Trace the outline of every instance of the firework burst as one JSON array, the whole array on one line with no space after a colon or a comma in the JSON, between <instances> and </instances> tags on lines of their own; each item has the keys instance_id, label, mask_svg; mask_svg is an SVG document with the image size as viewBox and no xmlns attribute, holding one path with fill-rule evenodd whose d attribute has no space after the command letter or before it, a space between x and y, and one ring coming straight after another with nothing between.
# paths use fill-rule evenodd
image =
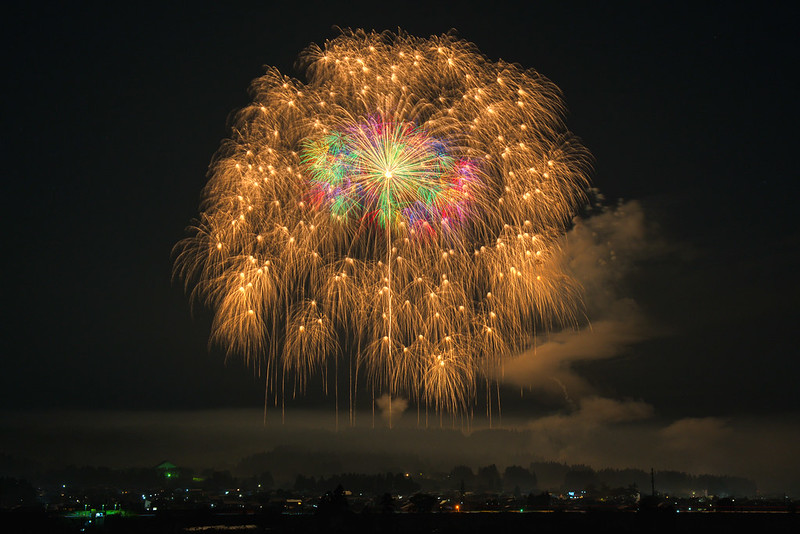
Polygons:
<instances>
[{"instance_id":1,"label":"firework burst","mask_svg":"<svg viewBox=\"0 0 800 534\"><path fill-rule=\"evenodd\" d=\"M211 339L232 354L240 354L266 376L267 393L278 397L303 391L313 374L338 378L340 367L348 369L351 412L359 382L374 392L402 395L439 412L466 413L475 402L479 383L493 383L504 361L531 343L534 333L573 319L578 290L561 266L559 242L584 194L588 155L564 127L558 88L538 74L515 65L487 60L473 45L449 34L425 39L400 34L347 31L322 47L312 46L301 57L307 84L272 70L252 83L253 103L238 113L232 138L224 143L211 165L200 217L177 249L176 273L214 313Z\"/></svg>"}]
</instances>

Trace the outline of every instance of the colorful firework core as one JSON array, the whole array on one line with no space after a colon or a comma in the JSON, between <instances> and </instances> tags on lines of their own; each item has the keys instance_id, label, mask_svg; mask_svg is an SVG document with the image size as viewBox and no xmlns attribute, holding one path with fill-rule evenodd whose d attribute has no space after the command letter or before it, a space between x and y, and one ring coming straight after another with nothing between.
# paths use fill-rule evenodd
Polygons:
<instances>
[{"instance_id":1,"label":"colorful firework core","mask_svg":"<svg viewBox=\"0 0 800 534\"><path fill-rule=\"evenodd\" d=\"M477 183L475 164L468 160L455 157L446 142L431 136L422 129L409 122L392 122L377 118L370 118L358 123L350 124L338 131L329 132L323 137L305 142L300 156L310 175L312 201L316 206L326 205L336 221L347 222L357 218L372 222L385 229L407 224L419 236L430 235L439 224L444 229L460 224L466 215L470 197L469 188Z\"/></svg>"}]
</instances>

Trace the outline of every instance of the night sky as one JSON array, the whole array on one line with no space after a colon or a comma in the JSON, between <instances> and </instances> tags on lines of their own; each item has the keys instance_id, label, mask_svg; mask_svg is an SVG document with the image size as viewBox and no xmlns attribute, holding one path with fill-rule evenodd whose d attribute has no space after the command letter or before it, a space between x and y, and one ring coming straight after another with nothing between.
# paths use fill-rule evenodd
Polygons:
<instances>
[{"instance_id":1,"label":"night sky","mask_svg":"<svg viewBox=\"0 0 800 534\"><path fill-rule=\"evenodd\" d=\"M789 470L788 485L800 482L800 465L779 466L798 437L800 359L797 348L798 256L796 136L796 84L790 81L799 59L793 13L765 5L713 2L697 7L636 3L611 6L529 2L520 11L492 1L476 8L373 3L361 10L326 4L260 2L232 7L121 7L106 3L81 7L58 3L4 9L3 170L5 177L1 408L6 429L27 420L35 430L52 420L41 414L106 412L147 413L153 422L182 410L261 410L264 384L239 362L207 346L211 315L191 308L180 282L171 281L171 250L196 214L209 163L228 130L228 114L248 103L247 85L270 65L296 77L294 61L305 46L335 37L339 27L397 30L425 37L454 29L488 56L532 67L561 87L568 110L567 124L594 155L593 183L620 222L610 230L599 215L583 222L620 256L617 267L591 270L586 312L597 327L578 352L560 353L580 331L554 338L551 370L521 368L519 383L508 388L509 423L539 436L569 428L598 428L597 447L617 434L645 444L676 436L676 452L709 443L730 451L727 464L670 463L671 468L726 471L735 465L764 484L776 473ZM621 465L627 460L593 453L593 437L577 448L531 450L547 459ZM289 404L317 417L332 411L332 399L315 394ZM566 397L549 383L550 371L569 387ZM772 456L775 463L749 469L753 456ZM3 432L0 449L15 452L18 443ZM628 464L646 468L651 458L636 456ZM518 387L528 384L532 392L520 400Z\"/></svg>"}]
</instances>

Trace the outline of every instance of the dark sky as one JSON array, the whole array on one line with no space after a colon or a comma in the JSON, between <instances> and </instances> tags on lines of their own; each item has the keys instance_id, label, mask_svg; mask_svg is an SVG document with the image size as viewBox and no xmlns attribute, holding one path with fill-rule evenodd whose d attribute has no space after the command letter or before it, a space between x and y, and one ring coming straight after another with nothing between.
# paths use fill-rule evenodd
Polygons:
<instances>
[{"instance_id":1,"label":"dark sky","mask_svg":"<svg viewBox=\"0 0 800 534\"><path fill-rule=\"evenodd\" d=\"M705 3L700 6L640 3L612 5L526 2L523 8L488 2L474 8L373 2L361 10L296 2L273 6L269 1L223 8L219 1L210 7L120 7L110 3L76 7L70 2L3 9L3 161L5 191L3 285L3 371L0 375L0 407L7 413L54 409L149 410L259 408L264 391L247 368L206 347L210 317L202 311L193 317L180 284L171 283L171 249L196 213L209 161L227 132L227 116L248 103L247 85L270 64L289 74L298 53L307 45L337 36L334 26L405 30L422 37L455 29L490 58L521 63L547 76L564 91L570 129L583 139L595 158L594 184L612 205L620 198L633 201L653 248L635 255L613 283L616 296L634 300L650 332L619 343L601 359L576 358L571 367L598 397L642 403L665 422L753 417L794 418L800 411L796 385L800 370L797 346L798 258L796 136L796 84L789 81L798 63L794 14L765 4ZM517 415L552 413L558 405L519 405ZM315 408L314 397L296 405Z\"/></svg>"}]
</instances>

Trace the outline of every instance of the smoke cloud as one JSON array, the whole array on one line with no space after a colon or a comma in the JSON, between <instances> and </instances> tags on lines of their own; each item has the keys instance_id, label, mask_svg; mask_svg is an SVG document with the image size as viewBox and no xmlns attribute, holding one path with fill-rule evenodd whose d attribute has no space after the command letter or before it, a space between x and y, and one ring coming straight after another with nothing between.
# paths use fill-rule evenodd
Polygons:
<instances>
[{"instance_id":1,"label":"smoke cloud","mask_svg":"<svg viewBox=\"0 0 800 534\"><path fill-rule=\"evenodd\" d=\"M625 295L625 278L634 270L637 261L660 253L660 248L649 233L642 207L638 202L630 201L577 221L566 237L564 252L570 270L583 289L583 306L587 319L585 324L542 336L536 339L533 347L506 365L504 376L505 382L520 387L527 387L562 397L567 405L576 409L581 398L596 394L588 382L574 371L572 364L576 362L604 359L619 355L632 345L656 335L657 331L633 299Z\"/></svg>"},{"instance_id":2,"label":"smoke cloud","mask_svg":"<svg viewBox=\"0 0 800 534\"><path fill-rule=\"evenodd\" d=\"M408 400L402 397L391 397L387 394L384 394L375 400L376 404L381 412L381 416L385 421L399 419L408 407Z\"/></svg>"}]
</instances>

